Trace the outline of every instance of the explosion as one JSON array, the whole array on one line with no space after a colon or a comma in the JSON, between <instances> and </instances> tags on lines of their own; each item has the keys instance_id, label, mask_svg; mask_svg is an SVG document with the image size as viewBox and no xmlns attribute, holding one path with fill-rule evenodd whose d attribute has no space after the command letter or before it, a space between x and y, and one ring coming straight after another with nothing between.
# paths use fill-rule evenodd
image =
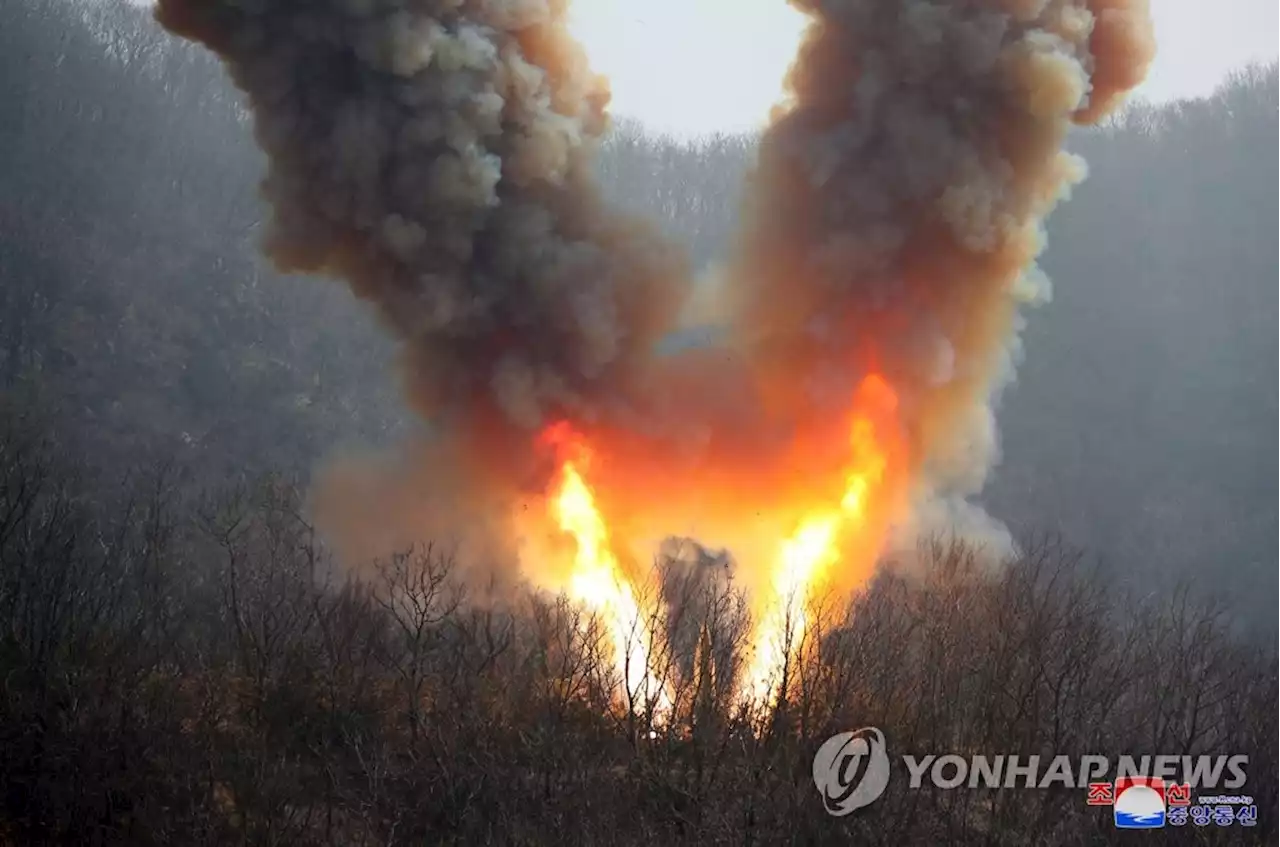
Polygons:
<instances>
[{"instance_id":1,"label":"explosion","mask_svg":"<svg viewBox=\"0 0 1280 847\"><path fill-rule=\"evenodd\" d=\"M608 533L592 492L582 474L589 462L589 451L574 440L574 435L566 423L549 428L544 437L547 442L573 453L575 457L562 460L551 501L554 517L561 529L573 537L576 547L573 570L569 582L570 595L604 617L613 642L615 666L626 688L622 693L627 701L654 705L659 715L669 712L671 704L662 684L650 671L649 646L654 643L653 635L643 617L630 580L623 572L615 555L610 548Z\"/></svg>"},{"instance_id":2,"label":"explosion","mask_svg":"<svg viewBox=\"0 0 1280 847\"><path fill-rule=\"evenodd\" d=\"M806 602L822 583L826 570L842 560L847 568L866 572L878 553L885 526L873 526L868 504L875 497L882 505L891 502L888 473L892 462L900 456L894 433L897 399L892 389L877 374L865 378L854 401L854 415L850 430L851 456L846 467L844 491L838 503L804 518L796 531L783 543L772 577L772 595L768 595L754 640L753 662L746 678L751 701L767 703L786 682L780 679L806 631Z\"/></svg>"},{"instance_id":3,"label":"explosion","mask_svg":"<svg viewBox=\"0 0 1280 847\"><path fill-rule=\"evenodd\" d=\"M1043 220L1085 170L1063 147L1070 126L1099 121L1142 79L1154 51L1145 0L792 0L809 25L772 122L762 135L736 244L714 291L695 279L680 247L602 200L593 180L593 155L608 124L608 89L566 30L566 0L158 0L157 19L169 30L215 50L245 94L269 165L262 191L274 211L265 249L280 268L339 276L372 304L403 344L404 379L414 407L436 426L432 487L487 527L505 515L508 534L552 532L573 543L568 563L544 548L520 555L521 571L537 582L566 589L606 620L625 688L666 703L667 682L649 668L659 634L641 608L636 555L667 535L694 537L732 550L753 593L755 654L740 688L746 698L769 699L807 626L806 605L819 588L847 591L866 581L892 538L927 528L931 516L981 521L972 502L998 456L991 400L1013 376L1020 308L1047 300L1048 282L1034 262L1044 246ZM714 348L661 357L656 343L676 327L693 291L709 301L728 338ZM334 477L324 486L330 515L378 529L394 505L348 495ZM393 500L401 488L390 475L376 490Z\"/></svg>"}]
</instances>

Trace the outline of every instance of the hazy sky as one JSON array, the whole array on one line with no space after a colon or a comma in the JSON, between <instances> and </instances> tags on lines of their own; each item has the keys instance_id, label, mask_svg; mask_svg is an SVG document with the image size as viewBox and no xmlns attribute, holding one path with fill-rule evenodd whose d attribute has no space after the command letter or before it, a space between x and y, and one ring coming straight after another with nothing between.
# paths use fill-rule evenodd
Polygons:
<instances>
[{"instance_id":1,"label":"hazy sky","mask_svg":"<svg viewBox=\"0 0 1280 847\"><path fill-rule=\"evenodd\" d=\"M782 0L572 0L573 29L586 46L594 67L611 78L614 94L613 113L637 117L654 129L684 134L750 129L764 121L772 104L779 98L781 82L802 29L802 18ZM1227 72L1253 59L1272 60L1277 56L1280 4L1275 0L1151 0L1159 51L1154 66L1140 94L1156 101L1210 93Z\"/></svg>"}]
</instances>

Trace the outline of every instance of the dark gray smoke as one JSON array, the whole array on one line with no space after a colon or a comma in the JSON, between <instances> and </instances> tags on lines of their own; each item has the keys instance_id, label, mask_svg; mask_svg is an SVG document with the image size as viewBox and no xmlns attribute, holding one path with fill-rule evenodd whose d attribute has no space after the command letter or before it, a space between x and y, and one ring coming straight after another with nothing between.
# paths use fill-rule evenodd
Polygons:
<instances>
[{"instance_id":1,"label":"dark gray smoke","mask_svg":"<svg viewBox=\"0 0 1280 847\"><path fill-rule=\"evenodd\" d=\"M264 191L275 213L267 248L280 267L339 275L376 307L403 343L409 392L423 414L443 420L447 439L436 447L441 477L467 495L520 488L537 427L567 418L601 456L592 479L617 535L691 531L695 524L764 529L777 540L813 502L839 502L849 450L845 416L862 376L876 371L892 385L906 448L883 475L887 486L915 498L912 515L981 519L961 498L979 489L998 451L990 398L1012 375L1019 307L1048 295L1034 261L1044 246L1043 219L1084 170L1062 147L1070 125L1098 120L1142 77L1154 51L1145 0L792 0L812 21L789 78L791 97L761 141L737 249L725 264L718 311L731 330L726 349L655 361L654 345L676 323L690 286L682 254L646 225L606 207L592 182L592 155L606 122L607 90L564 29L566 0L159 0L161 24L216 51L251 102L258 139L270 158ZM684 425L679 450L651 434L675 417ZM369 521L378 522L378 497L364 497ZM887 505L876 512L886 525L903 517ZM365 478L364 491L394 492ZM771 528L760 513L782 517Z\"/></svg>"},{"instance_id":2,"label":"dark gray smoke","mask_svg":"<svg viewBox=\"0 0 1280 847\"><path fill-rule=\"evenodd\" d=\"M552 416L590 417L630 406L638 372L681 304L688 275L680 252L657 239L652 228L603 206L592 180L592 152L606 122L607 86L588 69L582 51L565 33L563 1L514 0L160 0L156 16L167 29L214 49L250 102L257 137L270 162L262 189L274 212L266 249L280 268L338 275L372 303L405 345L409 391L421 411L467 426L536 428Z\"/></svg>"}]
</instances>

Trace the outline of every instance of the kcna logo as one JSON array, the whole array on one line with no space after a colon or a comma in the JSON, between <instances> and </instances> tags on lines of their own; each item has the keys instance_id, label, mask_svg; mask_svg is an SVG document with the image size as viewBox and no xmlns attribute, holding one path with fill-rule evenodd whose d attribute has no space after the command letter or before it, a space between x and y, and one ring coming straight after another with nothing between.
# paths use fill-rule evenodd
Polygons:
<instances>
[{"instance_id":1,"label":"kcna logo","mask_svg":"<svg viewBox=\"0 0 1280 847\"><path fill-rule=\"evenodd\" d=\"M867 727L856 731L837 734L824 742L814 757L812 771L814 782L822 796L825 809L833 816L844 816L875 801L882 795L888 785L890 766L883 733L877 728Z\"/></svg>"}]
</instances>

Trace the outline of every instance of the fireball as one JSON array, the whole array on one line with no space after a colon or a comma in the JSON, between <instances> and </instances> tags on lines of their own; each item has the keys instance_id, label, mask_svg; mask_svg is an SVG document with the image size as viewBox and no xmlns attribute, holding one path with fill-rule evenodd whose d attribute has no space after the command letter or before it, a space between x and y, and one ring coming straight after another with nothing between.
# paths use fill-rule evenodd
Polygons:
<instances>
[{"instance_id":1,"label":"fireball","mask_svg":"<svg viewBox=\"0 0 1280 847\"><path fill-rule=\"evenodd\" d=\"M745 695L753 702L767 704L784 692L786 669L803 642L807 629L806 608L817 590L827 584L831 569L847 556L846 564L865 579L887 531L883 509L879 516L872 515L869 501L878 495L885 506L895 492L886 484L891 461L901 458L900 442L896 433L897 397L887 382L876 374L864 379L857 393L849 436L849 453L843 495L838 503L804 517L793 534L782 542L772 580L772 591L763 604L763 614L755 631L753 660L747 675ZM864 543L855 545L860 536Z\"/></svg>"},{"instance_id":2,"label":"fireball","mask_svg":"<svg viewBox=\"0 0 1280 847\"><path fill-rule=\"evenodd\" d=\"M652 632L641 611L634 588L610 547L609 534L590 487L582 475L590 460L590 452L576 440L568 426L560 425L548 430L543 439L560 445L571 456L562 460L550 499L554 519L561 530L574 539L576 550L568 587L570 596L601 617L608 628L614 649L614 670L625 686L624 702L652 705L659 717L670 711L670 697L651 667L650 648L654 644Z\"/></svg>"},{"instance_id":3,"label":"fireball","mask_svg":"<svg viewBox=\"0 0 1280 847\"><path fill-rule=\"evenodd\" d=\"M610 510L601 510L597 492L587 478L600 448L565 423L547 428L541 439L557 448L558 466L547 498L549 515L555 526L574 541L574 557L565 582L569 595L606 620L614 647L614 671L626 686L625 694L637 701L655 703L659 713L671 710L671 694L652 666L655 633L636 599L642 588L618 559L618 533L612 532L604 515L618 513L621 525L634 528L624 517L648 510L653 515L672 515L671 504L712 515L716 526L729 522L774 528L792 522L791 534L774 538L771 578L754 599L755 622L751 663L739 687L743 702L772 705L808 630L807 607L818 591L833 586L854 588L870 575L890 522L901 506L904 455L896 394L884 378L873 374L863 379L854 394L841 445L815 443L836 430L825 426L804 427L795 448L785 452L780 466L763 473L758 464L748 472L779 481L772 506L757 507L770 494L759 487L734 486L734 469L706 465L678 487L691 494L662 496L648 485L644 465L656 464L650 457L629 464L622 455L599 474L609 482ZM839 462L823 474L818 460L839 456ZM749 552L758 554L766 545L757 545Z\"/></svg>"}]
</instances>

